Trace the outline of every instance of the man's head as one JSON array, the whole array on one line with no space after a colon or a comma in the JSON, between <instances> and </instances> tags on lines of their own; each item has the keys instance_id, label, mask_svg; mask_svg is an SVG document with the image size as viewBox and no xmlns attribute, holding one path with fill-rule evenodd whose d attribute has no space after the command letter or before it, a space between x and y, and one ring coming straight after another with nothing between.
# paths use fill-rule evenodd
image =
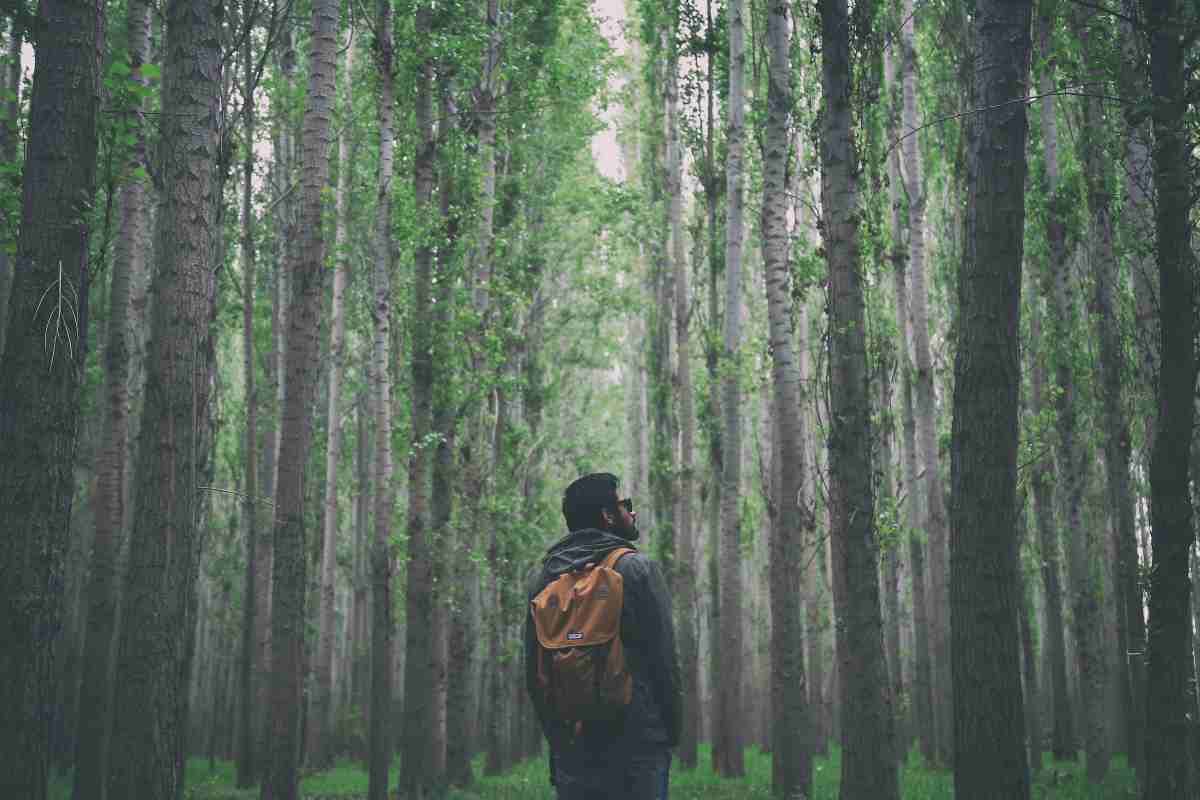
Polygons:
<instances>
[{"instance_id":1,"label":"man's head","mask_svg":"<svg viewBox=\"0 0 1200 800\"><path fill-rule=\"evenodd\" d=\"M593 473L575 480L564 491L562 509L569 530L573 532L587 528L595 528L613 533L630 541L636 540L640 534L636 526L636 515L632 510L632 500L620 501L617 491L619 480L615 475L608 473Z\"/></svg>"}]
</instances>

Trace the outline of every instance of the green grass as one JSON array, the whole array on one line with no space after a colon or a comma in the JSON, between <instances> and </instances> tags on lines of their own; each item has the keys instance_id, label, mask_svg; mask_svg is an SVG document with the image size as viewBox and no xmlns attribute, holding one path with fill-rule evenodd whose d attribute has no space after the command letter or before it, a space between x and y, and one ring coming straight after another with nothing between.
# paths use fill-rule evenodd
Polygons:
<instances>
[{"instance_id":1,"label":"green grass","mask_svg":"<svg viewBox=\"0 0 1200 800\"><path fill-rule=\"evenodd\" d=\"M697 769L684 771L676 760L671 773L670 800L766 800L770 797L771 757L752 747L746 751L746 777L739 780L722 779L712 772L708 747L702 745ZM1048 756L1033 785L1033 800L1129 800L1136 797L1134 777L1122 758L1115 758L1107 778L1100 786L1088 786L1083 763L1052 762ZM554 800L544 757L522 763L504 775L481 778L470 790L450 790L445 800ZM258 789L236 790L234 762L219 761L212 765L205 759L192 758L186 765L187 800L257 800ZM367 795L367 774L360 765L342 760L330 770L304 777L300 787L305 800L359 800ZM952 776L947 772L928 769L914 749L902 773L902 797L906 800L953 800ZM837 749L829 757L814 760L812 800L837 800L840 760ZM58 775L53 782L50 800L70 800L70 775ZM391 787L397 786L398 771L394 765L388 780ZM476 762L476 774L481 774L482 758Z\"/></svg>"}]
</instances>

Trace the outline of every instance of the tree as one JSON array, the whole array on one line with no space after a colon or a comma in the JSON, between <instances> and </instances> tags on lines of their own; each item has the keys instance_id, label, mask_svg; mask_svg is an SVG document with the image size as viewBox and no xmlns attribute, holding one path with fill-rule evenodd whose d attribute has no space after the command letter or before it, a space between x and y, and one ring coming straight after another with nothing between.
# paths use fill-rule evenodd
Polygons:
<instances>
[{"instance_id":1,"label":"tree","mask_svg":"<svg viewBox=\"0 0 1200 800\"><path fill-rule=\"evenodd\" d=\"M1154 213L1159 286L1161 364L1171 366L1159 370L1157 419L1150 463L1150 518L1152 537L1147 653L1144 799L1151 800L1192 796L1194 785L1190 774L1189 737L1181 735L1188 710L1194 707L1194 689L1187 685L1191 677L1188 554L1194 533L1189 489L1195 377L1193 276L1189 218L1192 202L1189 163L1194 144L1182 122L1187 108L1183 42L1184 31L1198 23L1184 5L1172 0L1145 0L1142 7L1149 37L1154 186L1157 197Z\"/></svg>"},{"instance_id":2,"label":"tree","mask_svg":"<svg viewBox=\"0 0 1200 800\"><path fill-rule=\"evenodd\" d=\"M19 20L14 18L9 38L8 69L5 79L5 87L9 94L4 107L5 118L0 124L0 158L15 167L17 163L17 153L20 140L18 131L21 102L21 53L23 42ZM9 303L14 275L14 260L11 254L3 253L0 257L0 357L4 353Z\"/></svg>"},{"instance_id":3,"label":"tree","mask_svg":"<svg viewBox=\"0 0 1200 800\"><path fill-rule=\"evenodd\" d=\"M338 143L338 174L336 194L335 267L332 300L330 338L330 368L328 389L325 494L323 506L318 647L316 670L317 696L309 745L312 761L317 766L330 766L334 754L329 740L333 722L333 652L334 638L336 543L338 527L338 468L342 441L339 404L341 382L345 367L345 297L349 264L347 245L349 202L349 121L352 115L352 82L354 43L352 35L348 35L343 63L343 127Z\"/></svg>"},{"instance_id":4,"label":"tree","mask_svg":"<svg viewBox=\"0 0 1200 800\"><path fill-rule=\"evenodd\" d=\"M274 567L272 577L271 751L269 775L263 780L263 800L293 800L297 795L300 724L302 651L304 643L305 542L304 505L305 474L312 437L311 409L316 386L319 323L325 268L326 246L323 225L325 195L330 169L331 120L335 89L335 61L339 8L336 0L313 0L308 92L304 117L300 232L302 241L291 269L291 290L284 378L286 388L281 416L274 530Z\"/></svg>"},{"instance_id":5,"label":"tree","mask_svg":"<svg viewBox=\"0 0 1200 800\"><path fill-rule=\"evenodd\" d=\"M127 168L131 176L119 191L120 225L113 261L106 361L107 414L104 421L103 448L97 470L97 509L88 590L88 607L84 649L84 675L102 676L80 682L79 730L76 738L74 798L104 798L111 724L113 644L117 618L117 562L122 542L126 513L130 399L128 390L131 354L132 286L140 283L145 272L150 216L147 182L137 174L146 172L147 156L142 116L146 101L139 96L127 123L131 126L134 142ZM146 87L149 81L140 73L149 51L150 8L144 1L132 0L127 8L126 31L131 72L139 87Z\"/></svg>"},{"instance_id":6,"label":"tree","mask_svg":"<svg viewBox=\"0 0 1200 800\"><path fill-rule=\"evenodd\" d=\"M30 103L30 130L22 188L21 219L7 313L4 351L0 356L0 453L0 519L5 520L5 557L0 568L0 614L6 621L0 647L1 701L9 720L0 733L0 755L9 766L0 777L0 794L40 800L46 796L49 765L49 737L56 641L61 631L60 601L72 499L82 355L87 329L86 306L90 204L94 189L104 4L88 0L49 0L39 4L40 35Z\"/></svg>"},{"instance_id":7,"label":"tree","mask_svg":"<svg viewBox=\"0 0 1200 800\"><path fill-rule=\"evenodd\" d=\"M1028 79L1031 3L1026 0L980 0L974 22L977 67L972 79L970 100L974 113L967 120L967 201L964 249L958 275L958 314L951 455L951 652L955 686L954 731L954 780L956 797L1028 799L1030 790L1025 746L1017 614L1021 589L1017 560L1016 489L1020 368L1018 348L1023 247L1026 117L1025 104L1010 101L1025 94Z\"/></svg>"},{"instance_id":8,"label":"tree","mask_svg":"<svg viewBox=\"0 0 1200 800\"><path fill-rule=\"evenodd\" d=\"M390 740L392 689L392 649L393 632L391 588L393 556L390 540L394 503L392 483L392 400L389 358L391 337L393 249L392 228L392 184L394 168L394 85L395 73L391 0L378 0L375 51L380 84L377 110L380 134L376 206L373 283L374 297L372 316L374 331L371 368L373 413L375 418L375 527L371 558L372 591L371 678L371 705L369 743L369 776L368 797L372 800L385 800L388 792L388 769L393 749Z\"/></svg>"},{"instance_id":9,"label":"tree","mask_svg":"<svg viewBox=\"0 0 1200 800\"><path fill-rule=\"evenodd\" d=\"M432 427L433 377L431 326L433 232L422 229L417 234L411 304L411 335L410 446L408 466L407 556L403 746L402 762L414 768L403 770L404 791L417 798L424 793L434 761L431 731L435 722L433 623L434 557L427 517L430 499L429 436ZM434 217L433 199L438 144L434 132L433 105L435 58L428 41L431 34L433 9L424 1L417 7L415 25L417 81L415 109L418 141L413 162L413 181L416 219L426 221Z\"/></svg>"},{"instance_id":10,"label":"tree","mask_svg":"<svg viewBox=\"0 0 1200 800\"><path fill-rule=\"evenodd\" d=\"M741 511L741 390L740 386L741 310L741 278L743 250L745 116L745 9L743 0L730 0L727 13L729 29L729 85L726 172L727 184L724 329L721 356L722 463L720 498L720 638L721 642L719 703L714 749L718 756L717 771L727 777L740 777L745 774L740 694L742 670Z\"/></svg>"},{"instance_id":11,"label":"tree","mask_svg":"<svg viewBox=\"0 0 1200 800\"><path fill-rule=\"evenodd\" d=\"M853 132L850 28L846 0L820 0L823 108L820 149L825 248L829 279L829 338L830 402L829 466L833 589L838 618L837 644L839 701L842 711L842 760L840 794L841 798L871 797L887 799L900 796L895 759L878 756L894 752L894 724L884 656L875 523L863 281L859 238L858 153Z\"/></svg>"},{"instance_id":12,"label":"tree","mask_svg":"<svg viewBox=\"0 0 1200 800\"><path fill-rule=\"evenodd\" d=\"M770 57L767 118L763 138L763 189L762 210L763 252L772 362L772 392L779 462L774 472L779 481L778 506L772 529L770 560L771 640L771 737L774 796L781 799L811 794L811 743L807 731L809 719L805 678L801 603L796 579L801 570L804 540L812 527L807 506L802 504L805 478L803 412L800 393L800 373L795 359L791 285L790 238L787 224L790 144L790 112L793 101L790 56L791 41L787 3L780 0L770 3L767 34Z\"/></svg>"},{"instance_id":13,"label":"tree","mask_svg":"<svg viewBox=\"0 0 1200 800\"><path fill-rule=\"evenodd\" d=\"M205 423L213 397L213 324L216 298L216 259L214 232L217 204L218 106L221 77L218 18L212 5L176 1L168 3L159 166L162 189L156 219L153 260L155 266L145 399L134 482L135 504L118 651L108 797L144 800L178 797L183 792L183 766L195 608L193 603L199 566L206 438Z\"/></svg>"}]
</instances>

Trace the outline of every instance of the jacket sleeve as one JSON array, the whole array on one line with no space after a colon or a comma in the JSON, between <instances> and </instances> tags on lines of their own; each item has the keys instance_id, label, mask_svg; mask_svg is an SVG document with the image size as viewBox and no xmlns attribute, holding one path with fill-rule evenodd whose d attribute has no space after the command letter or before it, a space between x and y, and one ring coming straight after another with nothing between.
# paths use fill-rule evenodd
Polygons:
<instances>
[{"instance_id":1,"label":"jacket sleeve","mask_svg":"<svg viewBox=\"0 0 1200 800\"><path fill-rule=\"evenodd\" d=\"M676 649L671 599L661 569L656 562L640 554L624 558L619 564L630 562L628 572L631 582L630 593L635 604L634 615L640 635L640 643L645 649L649 676L655 700L661 710L670 748L676 746L680 739L682 723L682 686L680 666Z\"/></svg>"}]
</instances>

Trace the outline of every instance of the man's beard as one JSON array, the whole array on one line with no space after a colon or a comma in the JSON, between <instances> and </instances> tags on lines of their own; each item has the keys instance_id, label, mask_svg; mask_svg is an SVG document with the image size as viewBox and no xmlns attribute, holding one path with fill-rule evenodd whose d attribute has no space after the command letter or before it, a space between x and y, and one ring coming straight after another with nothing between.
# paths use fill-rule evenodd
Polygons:
<instances>
[{"instance_id":1,"label":"man's beard","mask_svg":"<svg viewBox=\"0 0 1200 800\"><path fill-rule=\"evenodd\" d=\"M631 542L638 540L640 533L635 522L626 527L621 519L616 519L609 529L611 533Z\"/></svg>"}]
</instances>

